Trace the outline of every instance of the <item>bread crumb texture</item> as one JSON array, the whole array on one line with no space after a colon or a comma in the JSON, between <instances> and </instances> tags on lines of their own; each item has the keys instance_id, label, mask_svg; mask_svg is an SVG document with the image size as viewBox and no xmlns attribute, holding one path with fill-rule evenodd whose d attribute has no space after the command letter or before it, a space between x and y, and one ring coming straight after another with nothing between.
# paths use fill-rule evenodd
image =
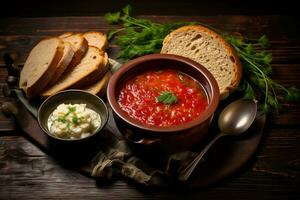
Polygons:
<instances>
[{"instance_id":1,"label":"bread crumb texture","mask_svg":"<svg viewBox=\"0 0 300 200\"><path fill-rule=\"evenodd\" d=\"M175 32L172 36L172 32L164 42L162 53L174 54L182 56L187 57L201 64L209 70L214 76L218 83L221 94L226 91L228 87L232 87L231 83L232 84L236 84L237 65L235 57L226 45L221 42L217 35L215 36L209 33L204 30L200 32L192 29L188 29L185 31L181 31Z\"/></svg>"}]
</instances>

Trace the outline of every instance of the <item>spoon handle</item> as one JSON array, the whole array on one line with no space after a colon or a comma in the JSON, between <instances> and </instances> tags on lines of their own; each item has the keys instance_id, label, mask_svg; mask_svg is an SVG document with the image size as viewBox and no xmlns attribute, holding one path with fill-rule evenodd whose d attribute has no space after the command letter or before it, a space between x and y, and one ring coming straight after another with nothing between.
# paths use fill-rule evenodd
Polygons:
<instances>
[{"instance_id":1,"label":"spoon handle","mask_svg":"<svg viewBox=\"0 0 300 200\"><path fill-rule=\"evenodd\" d=\"M183 168L179 170L178 177L177 175L178 180L183 181L187 180L190 176L199 162L209 149L216 141L224 135L223 133L220 133L216 135L213 140L211 140L201 152L195 157L193 161L191 161L188 165Z\"/></svg>"}]
</instances>

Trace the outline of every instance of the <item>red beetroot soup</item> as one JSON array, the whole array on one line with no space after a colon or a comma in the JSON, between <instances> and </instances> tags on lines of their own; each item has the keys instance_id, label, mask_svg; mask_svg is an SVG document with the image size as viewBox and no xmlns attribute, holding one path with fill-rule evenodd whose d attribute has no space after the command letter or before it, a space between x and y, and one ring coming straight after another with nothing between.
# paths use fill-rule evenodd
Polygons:
<instances>
[{"instance_id":1,"label":"red beetroot soup","mask_svg":"<svg viewBox=\"0 0 300 200\"><path fill-rule=\"evenodd\" d=\"M191 121L200 115L201 115L208 105L208 98L202 85L195 79L179 71L170 69L166 69L162 70L150 70L137 75L131 79L126 81L120 91L118 98L118 103L122 110L123 110L132 118L144 124L153 126L166 127L183 124Z\"/></svg>"}]
</instances>

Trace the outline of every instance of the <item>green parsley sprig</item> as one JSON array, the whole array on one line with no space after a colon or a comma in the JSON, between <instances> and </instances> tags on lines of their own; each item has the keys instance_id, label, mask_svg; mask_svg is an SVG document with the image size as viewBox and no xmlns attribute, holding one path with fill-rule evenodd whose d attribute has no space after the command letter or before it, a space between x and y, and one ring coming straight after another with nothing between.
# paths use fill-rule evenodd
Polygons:
<instances>
[{"instance_id":1,"label":"green parsley sprig","mask_svg":"<svg viewBox=\"0 0 300 200\"><path fill-rule=\"evenodd\" d=\"M263 36L256 40L251 40L224 32L205 24L198 22L184 22L161 24L153 22L149 20L135 18L131 16L132 9L130 5L127 5L121 12L108 13L104 16L109 24L122 24L123 28L111 31L108 34L108 38L110 39L117 34L116 43L121 49L118 56L126 60L143 55L160 52L164 38L172 31L184 25L201 24L213 30L222 35L224 39L230 43L237 53L241 61L243 68L243 78L239 87L239 89L243 94L244 98L257 99L261 110L265 113L277 111L281 108L281 104L285 101L296 102L300 102L300 90L294 87L287 88L271 79L272 68L271 64L273 55L264 49L269 46L269 42L266 36Z\"/></svg>"},{"instance_id":2,"label":"green parsley sprig","mask_svg":"<svg viewBox=\"0 0 300 200\"><path fill-rule=\"evenodd\" d=\"M75 111L76 113L76 107L68 107L68 112L62 116L57 118L57 122L58 121L62 123L67 123L67 126L69 129L70 125L70 121L67 120L67 118L71 113L72 115L72 123L78 125L79 123L79 118L77 117Z\"/></svg>"},{"instance_id":3,"label":"green parsley sprig","mask_svg":"<svg viewBox=\"0 0 300 200\"><path fill-rule=\"evenodd\" d=\"M240 85L239 89L244 92L244 98L256 99L261 102L260 107L261 110L266 113L272 111L276 111L281 108L281 103L280 98L289 101L299 102L300 98L300 90L294 87L287 88L281 85L270 78L272 72L272 68L271 64L272 60L272 54L266 51L265 48L269 46L269 41L265 35L256 40L251 40L241 37L234 36L227 33L221 33L224 38L231 44L239 56L242 64L244 73L242 82Z\"/></svg>"},{"instance_id":4,"label":"green parsley sprig","mask_svg":"<svg viewBox=\"0 0 300 200\"><path fill-rule=\"evenodd\" d=\"M173 30L185 25L190 25L195 23L191 22L179 22L175 23L163 24L155 23L149 20L143 19L138 19L131 16L132 7L129 5L121 10L121 12L109 13L105 14L104 16L106 20L109 24L123 24L124 28L113 30L108 33L108 38L110 39L116 34L120 32L124 33L116 38L116 43L121 49L117 57L127 60L136 57L148 54L155 53L159 53L161 49L163 40L165 36Z\"/></svg>"},{"instance_id":5,"label":"green parsley sprig","mask_svg":"<svg viewBox=\"0 0 300 200\"><path fill-rule=\"evenodd\" d=\"M158 97L156 97L157 102L161 102L165 104L170 105L177 102L178 100L177 96L172 92L170 91L163 91L163 93L162 91Z\"/></svg>"}]
</instances>

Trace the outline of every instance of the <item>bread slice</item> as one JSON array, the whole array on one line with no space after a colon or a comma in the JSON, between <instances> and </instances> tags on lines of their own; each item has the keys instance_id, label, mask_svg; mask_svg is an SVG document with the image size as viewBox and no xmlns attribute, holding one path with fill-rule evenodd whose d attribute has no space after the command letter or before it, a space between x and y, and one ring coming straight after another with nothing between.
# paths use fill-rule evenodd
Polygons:
<instances>
[{"instance_id":1,"label":"bread slice","mask_svg":"<svg viewBox=\"0 0 300 200\"><path fill-rule=\"evenodd\" d=\"M53 76L52 77L50 82L49 85L54 85L66 69L67 67L70 63L73 57L74 53L74 51L71 44L68 42L64 42L64 52L62 57L58 64L57 68Z\"/></svg>"},{"instance_id":2,"label":"bread slice","mask_svg":"<svg viewBox=\"0 0 300 200\"><path fill-rule=\"evenodd\" d=\"M78 33L74 34L68 32L60 36L59 37L65 42L70 42L74 51L74 55L68 67L73 67L78 64L86 52L88 48L88 44L86 39L84 38L82 34Z\"/></svg>"},{"instance_id":3,"label":"bread slice","mask_svg":"<svg viewBox=\"0 0 300 200\"><path fill-rule=\"evenodd\" d=\"M92 84L89 86L83 88L83 90L85 90L95 95L102 96L105 94L105 91L109 80L111 76L111 72L109 71L105 73L105 75L96 82Z\"/></svg>"},{"instance_id":4,"label":"bread slice","mask_svg":"<svg viewBox=\"0 0 300 200\"><path fill-rule=\"evenodd\" d=\"M98 70L84 78L83 78L71 87L74 88L80 88L88 86L96 82L101 78L103 77L105 73L109 70L108 57L107 53L103 51L101 51L101 56L103 56L103 66L98 69Z\"/></svg>"},{"instance_id":5,"label":"bread slice","mask_svg":"<svg viewBox=\"0 0 300 200\"><path fill-rule=\"evenodd\" d=\"M103 51L105 51L107 49L108 45L108 41L106 35L100 32L86 32L88 33L84 33L83 36L88 42L89 47L90 46L94 46L98 48Z\"/></svg>"},{"instance_id":6,"label":"bread slice","mask_svg":"<svg viewBox=\"0 0 300 200\"><path fill-rule=\"evenodd\" d=\"M57 69L58 64L62 57L64 52L64 44L62 40L56 37L45 39L37 44L31 51L21 71L20 76L19 87L25 91L27 98L31 98L35 96L45 89L45 88L50 81Z\"/></svg>"},{"instance_id":7,"label":"bread slice","mask_svg":"<svg viewBox=\"0 0 300 200\"><path fill-rule=\"evenodd\" d=\"M43 92L41 94L42 97L47 97L52 95L58 92L66 89L69 88L77 83L81 80L89 76L94 73L96 73L103 68L104 64L104 53L97 48L92 46L88 48L88 50L85 55L80 62L80 63L71 69L67 69L64 74L60 77L57 83L49 88L48 88Z\"/></svg>"},{"instance_id":8,"label":"bread slice","mask_svg":"<svg viewBox=\"0 0 300 200\"><path fill-rule=\"evenodd\" d=\"M213 75L217 81L219 86L220 92L220 98L223 99L227 97L230 93L238 87L241 77L242 71L240 62L239 58L233 48L219 35L213 31L203 26L199 25L191 25L182 27L172 32L164 39L162 48L160 53L174 54L182 56L187 57L201 64L209 70Z\"/></svg>"}]
</instances>

